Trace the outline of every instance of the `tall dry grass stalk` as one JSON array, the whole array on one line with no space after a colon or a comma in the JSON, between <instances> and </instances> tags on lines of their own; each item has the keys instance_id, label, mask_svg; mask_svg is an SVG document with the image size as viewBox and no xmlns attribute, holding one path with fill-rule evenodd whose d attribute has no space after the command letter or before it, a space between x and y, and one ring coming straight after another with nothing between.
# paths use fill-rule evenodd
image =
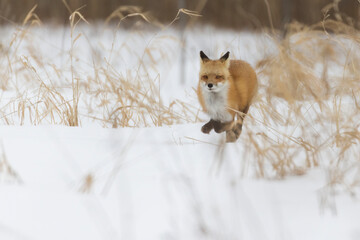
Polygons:
<instances>
[{"instance_id":1,"label":"tall dry grass stalk","mask_svg":"<svg viewBox=\"0 0 360 240\"><path fill-rule=\"evenodd\" d=\"M81 13L81 8L70 13L70 40L69 49L62 52L62 56L69 60L69 64L62 69L52 63L48 63L45 56L41 56L36 46L31 45L32 38L41 38L41 36L34 36L33 29L42 24L35 12L36 5L27 15L22 25L17 27L8 47L4 49L1 59L5 72L1 80L1 88L5 91L15 91L16 98L13 94L7 104L2 104L0 111L0 121L6 124L63 124L69 126L77 126L81 125L80 117L89 121L97 122L101 125L107 127L126 127L159 126L191 121L195 121L197 117L197 109L183 102L176 100L169 104L164 104L159 90L160 82L159 77L152 78L150 72L154 72L156 62L155 55L161 54L164 58L168 57L165 50L151 42L141 56L137 56L138 68L127 72L126 76L118 71L109 62L119 49L114 48L118 40L115 33L110 51L109 58L99 59L94 53L92 66L85 67L92 70L93 74L83 74L84 68L78 65L90 64L84 61L84 57L78 55L80 41L87 43L91 46L91 40L78 27L80 23L89 24ZM118 18L120 24L128 17L140 16L145 21L150 21L151 17L134 12L138 8L130 7L123 7L115 11L108 19ZM24 56L19 49L23 47L27 44L26 51L30 53ZM131 53L132 51L125 42L119 47L124 48ZM82 102L83 111L79 111L80 98L84 95ZM163 35L157 40L156 35L152 42L163 41ZM143 63L144 59L150 59L151 63ZM182 9L183 14L194 14ZM70 7L65 0L64 3L70 12ZM30 88L23 88L24 83ZM153 20L157 26L157 21Z\"/></svg>"},{"instance_id":2,"label":"tall dry grass stalk","mask_svg":"<svg viewBox=\"0 0 360 240\"><path fill-rule=\"evenodd\" d=\"M281 178L290 175L299 175L314 167L319 166L324 169L328 169L328 183L334 193L334 188L358 193L359 188L360 154L360 110L359 105L360 97L360 58L357 53L360 49L360 32L354 27L342 21L325 18L322 22L309 26L295 22L287 26L287 32L284 38L272 37L276 45L276 52L259 61L257 66L259 78L261 82L259 96L250 113L249 125L262 125L266 130L254 131L250 130L246 131L246 136L242 136L245 140L246 144L244 156L246 168L255 167L256 176L270 178L274 177ZM249 156L255 157L255 161L250 160Z\"/></svg>"},{"instance_id":3,"label":"tall dry grass stalk","mask_svg":"<svg viewBox=\"0 0 360 240\"><path fill-rule=\"evenodd\" d=\"M0 183L22 183L22 181L20 177L17 173L11 166L8 161L4 150L3 144L1 142L0 149Z\"/></svg>"}]
</instances>

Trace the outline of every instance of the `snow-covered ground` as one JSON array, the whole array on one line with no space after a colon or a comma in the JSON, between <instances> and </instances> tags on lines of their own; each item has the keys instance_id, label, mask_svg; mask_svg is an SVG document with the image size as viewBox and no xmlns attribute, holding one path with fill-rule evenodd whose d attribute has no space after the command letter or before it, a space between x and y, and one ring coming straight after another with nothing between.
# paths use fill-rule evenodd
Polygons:
<instances>
[{"instance_id":1,"label":"snow-covered ground","mask_svg":"<svg viewBox=\"0 0 360 240\"><path fill-rule=\"evenodd\" d=\"M218 30L211 27L196 29L186 34L186 45L182 45L179 32L173 30L140 32L119 30L111 26L96 25L78 27L70 37L71 29L52 26L26 28L2 27L0 31L1 57L0 123L0 195L0 239L33 239L37 240L60 239L172 239L319 240L360 240L360 203L355 190L359 166L358 113L351 97L335 97L319 104L309 101L299 102L299 110L305 117L297 120L284 99L272 98L272 107L264 105L266 79L261 79L260 94L245 122L243 133L237 143L224 144L224 135L200 133L201 121L208 118L201 112L193 89L196 85L199 66L199 51L203 50L213 59L229 49L233 58L241 58L255 66L257 62L278 50L267 34ZM138 109L130 113L142 115L146 119L138 124L136 117L128 123L129 127L112 129L114 115L122 106L119 102L124 93L121 86L132 81L142 92L136 97L152 93L158 94L153 116ZM79 84L79 127L67 127L63 118L73 101L73 80ZM173 106L173 101L182 101L173 110L180 118L171 122L176 124L170 126L152 119L161 113L160 106ZM181 52L186 60L184 67L185 73L181 75ZM268 109L274 112L276 117L266 118ZM149 107L155 103L144 98L144 104ZM327 116L332 116L328 123L321 122ZM126 80L112 86L117 78ZM119 121L125 116L115 114Z\"/></svg>"},{"instance_id":2,"label":"snow-covered ground","mask_svg":"<svg viewBox=\"0 0 360 240\"><path fill-rule=\"evenodd\" d=\"M281 181L241 179L239 172L244 161L235 144L227 144L223 149L225 157L222 163L219 157L219 147L215 145L221 142L223 136L216 135L204 136L199 132L200 124L155 128L129 129L74 128L64 127L1 127L2 152L14 173L2 172L1 176L3 180L0 189L0 239L186 239L295 239L343 239L356 240L360 238L360 203L347 195L333 196L325 190L325 171L321 169L313 170L301 177L288 177ZM211 144L190 140L195 138Z\"/></svg>"}]
</instances>

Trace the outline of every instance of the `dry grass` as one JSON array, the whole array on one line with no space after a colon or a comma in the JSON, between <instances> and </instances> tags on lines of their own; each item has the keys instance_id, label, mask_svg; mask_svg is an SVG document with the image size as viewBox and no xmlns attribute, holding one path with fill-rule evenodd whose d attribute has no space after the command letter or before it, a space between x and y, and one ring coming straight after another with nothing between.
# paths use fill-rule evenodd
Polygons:
<instances>
[{"instance_id":1,"label":"dry grass","mask_svg":"<svg viewBox=\"0 0 360 240\"><path fill-rule=\"evenodd\" d=\"M169 104L163 104L159 89L160 81L158 77L154 79L150 77L149 71L156 69L156 55L166 58L167 52L159 46L155 46L154 42L161 42L163 37L154 37L141 56L134 56L138 62L138 69L130 70L125 74L118 72L110 62L120 49L114 49L117 39L115 35L110 49L107 53L109 57L99 60L98 53L93 49L93 62L86 61L83 56L76 54L79 50L77 42L84 38L91 47L91 40L78 29L78 25L82 23L88 23L78 9L70 15L70 45L69 50L63 50L61 57L68 59L69 64L62 69L53 63L48 63L46 58L37 52L36 46L31 45L32 38L42 38L33 34L32 29L42 24L39 18L34 14L35 6L26 17L22 26L17 27L9 44L6 48L2 47L1 64L5 72L1 80L1 90L16 92L17 97L11 96L6 102L3 98L0 110L0 121L6 124L29 124L33 125L46 124L61 124L69 126L81 126L80 118L100 123L103 127L130 127L170 125L176 123L196 121L197 117L197 109L177 100ZM131 11L137 10L132 7L124 8L115 11L109 18L119 18L119 24L129 17L139 16L148 22L147 17L141 14L135 14ZM84 93L85 104L87 109L79 112L79 104L81 93ZM84 69L80 69L80 64L87 65L92 74L83 74ZM29 55L23 55L19 49L26 44ZM119 48L124 48L131 53L128 43L124 42ZM132 12L127 15L119 15L121 11ZM144 63L145 58L150 59L150 63ZM95 60L103 62L98 64ZM24 89L23 84L29 88Z\"/></svg>"},{"instance_id":2,"label":"dry grass","mask_svg":"<svg viewBox=\"0 0 360 240\"><path fill-rule=\"evenodd\" d=\"M360 59L357 53L360 49L360 36L359 31L344 22L325 19L321 22L312 26L307 26L294 22L288 26L287 33L282 39L274 38L277 49L276 53L261 60L257 65L261 85L258 100L253 107L251 112L252 118L247 119L253 125L262 125L267 130L255 131L247 130L246 141L246 151L243 156L252 156L256 159L250 165L255 167L257 176L282 178L289 175L301 175L309 169L319 166L328 170L328 184L333 188L349 191L354 194L360 186L358 175L360 168L360 126L359 122L360 118L359 104L360 88L359 78L360 74Z\"/></svg>"},{"instance_id":3,"label":"dry grass","mask_svg":"<svg viewBox=\"0 0 360 240\"><path fill-rule=\"evenodd\" d=\"M255 170L256 176L264 178L282 178L289 175L300 175L312 168L320 166L329 170L329 186L339 186L352 192L359 187L360 155L360 86L358 76L360 76L360 59L356 53L360 50L360 34L355 28L341 21L325 20L310 27L295 22L288 26L287 34L281 39L269 33L277 48L276 53L259 61L257 68L260 83L259 94L245 122L245 131L240 138L245 150L242 158L244 174ZM81 126L83 121L97 123L105 127L136 127L159 126L198 121L198 109L178 100L168 104L164 104L160 90L160 76L152 77L157 70L158 58L171 60L172 56L168 49L163 47L167 42L176 40L157 35L149 42L142 55L135 55L127 43L131 38L123 42L117 49L118 40L115 34L110 47L105 46L107 56L99 54L100 50L92 49L92 61L85 61L86 56L82 56L78 42L85 39L91 46L91 41L78 28L80 23L86 23L86 19L80 14L81 10L73 12L70 18L70 39L69 50L63 51L60 57L65 58L69 63L62 68L37 53L34 46L27 46L30 56L22 56L19 49L24 42L28 43L35 37L31 30L42 22L31 10L22 26L17 27L8 45L2 43L0 62L3 73L0 80L2 92L16 93L10 97L1 94L0 121L5 125L19 125L60 124L70 126ZM126 49L137 62L137 69L132 69L126 72L119 72L111 62L120 49ZM128 17L139 17L150 22L148 15L134 14L134 9L129 9L130 15L125 15L126 9L121 8L116 10L109 18L119 18L120 23ZM90 191L93 179L90 174L84 181L83 192ZM82 65L86 65L91 72L83 73ZM143 34L140 32L131 32L131 34Z\"/></svg>"},{"instance_id":4,"label":"dry grass","mask_svg":"<svg viewBox=\"0 0 360 240\"><path fill-rule=\"evenodd\" d=\"M1 142L0 149L0 183L22 183L22 181L21 179L13 168L12 168L7 159L6 154L4 150L3 144Z\"/></svg>"}]
</instances>

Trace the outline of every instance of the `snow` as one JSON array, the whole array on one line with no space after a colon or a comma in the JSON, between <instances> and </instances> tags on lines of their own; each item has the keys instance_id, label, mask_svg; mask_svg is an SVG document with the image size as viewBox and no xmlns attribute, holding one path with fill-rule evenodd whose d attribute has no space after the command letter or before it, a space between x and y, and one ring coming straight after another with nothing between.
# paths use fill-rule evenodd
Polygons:
<instances>
[{"instance_id":1,"label":"snow","mask_svg":"<svg viewBox=\"0 0 360 240\"><path fill-rule=\"evenodd\" d=\"M250 111L250 116L246 119L242 135L237 143L224 144L225 136L213 133L206 135L200 132L202 124L194 120L176 125L159 127L103 128L104 123L91 120L88 116L104 117L104 108L99 107L99 99L88 96L95 88L81 94L79 106L81 127L69 127L51 124L50 120L33 127L28 116L21 122L14 99L18 102L29 98L33 104L39 97L37 76L47 84L56 86L67 99L71 99L71 66L68 52L71 47L70 30L53 27L32 28L23 42L16 49L10 48L12 59L1 58L0 65L8 71L9 83L0 95L1 113L6 115L13 126L5 125L0 126L0 239L70 240L125 239L138 240L179 239L312 240L360 240L360 206L359 199L328 185L329 164L322 164L300 176L288 176L277 180L270 174L258 180L256 152L253 145L248 143L249 136L265 136L273 142L262 141L264 149L289 141L288 135L300 141L300 123L294 120L292 125L278 124L286 121L286 105L279 99L273 101L281 119L274 124L272 119L264 119L256 103ZM166 104L179 99L189 104L195 109L199 108L193 89L197 84L198 54L202 49L213 59L230 48L232 56L249 61L253 66L261 59L275 51L269 38L264 34L226 31L205 27L197 34L187 34L187 48L182 49L177 39L178 33L172 30L155 34L151 32L138 33L97 27L83 27L83 35L75 42L74 59L75 74L85 86L89 78L95 78L95 69L101 83L105 78L99 69L103 68L122 76L134 77L134 69L139 68L139 59L150 68L146 73L159 84L162 101ZM327 140L328 128L335 128L335 124L322 126L311 122L319 110L313 102L305 103L304 115L309 115L307 124L323 134L320 138ZM272 158L292 156L299 162L305 161L306 149L292 148L289 142L289 148ZM179 79L179 53L183 50L187 59L185 79ZM318 152L319 158L325 161L342 150L324 141L332 150ZM9 43L14 36L8 33L15 30L3 27L1 43ZM36 74L25 71L23 64L31 64L36 70ZM110 111L117 96L103 96L109 103ZM356 150L355 143L349 155L355 162ZM151 56L144 53L147 48L151 49ZM199 113L200 119L208 119L204 114ZM13 73L6 67L11 62ZM44 66L38 63L36 59L42 59ZM349 112L353 110L349 99ZM56 69L62 69L60 76Z\"/></svg>"},{"instance_id":2,"label":"snow","mask_svg":"<svg viewBox=\"0 0 360 240\"><path fill-rule=\"evenodd\" d=\"M324 170L316 169L301 177L289 177L282 181L256 180L250 178L240 179L238 173L243 158L235 155L239 144L227 144L224 151L232 156L225 159L218 169L217 146L199 141L204 141L220 144L225 136L213 134L209 136L200 133L201 124L187 124L161 128L123 129L82 128L58 127L47 126L43 127L0 127L3 149L8 163L20 179L0 186L0 239L275 239L343 239L356 240L360 232L360 203L346 194L335 197L330 194L323 194L325 182ZM81 190L87 173L94 175L93 183L84 194ZM334 202L331 207L321 203L321 197Z\"/></svg>"}]
</instances>

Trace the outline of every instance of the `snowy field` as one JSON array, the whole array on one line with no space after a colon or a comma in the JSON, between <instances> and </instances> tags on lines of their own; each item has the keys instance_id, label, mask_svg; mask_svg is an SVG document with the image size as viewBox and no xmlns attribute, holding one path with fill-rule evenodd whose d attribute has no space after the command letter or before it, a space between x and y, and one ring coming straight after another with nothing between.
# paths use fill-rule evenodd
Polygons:
<instances>
[{"instance_id":1,"label":"snowy field","mask_svg":"<svg viewBox=\"0 0 360 240\"><path fill-rule=\"evenodd\" d=\"M100 23L93 25L82 24L73 28L48 25L38 26L1 26L0 31L0 185L0 239L63 239L180 239L311 240L360 240L360 202L359 198L360 142L359 84L356 75L356 42L335 36L329 42L333 45L337 44L349 50L343 53L334 47L337 60L326 61L329 93L323 96L324 87L313 82L315 87L297 87L295 92L311 91L300 100L294 95L292 100L277 95L282 83L274 84L267 68L258 63L278 64L282 51L276 39L265 33L236 32L204 27L187 31L183 43L180 33L172 29L144 31L124 30ZM260 84L259 94L246 119L241 137L237 143L224 144L224 134L203 135L199 130L208 117L201 112L194 90L197 84L200 49L213 58L229 50L232 58L241 58L257 68ZM304 76L323 80L325 62L313 60ZM317 53L316 47L306 49L300 42L297 35L290 42L294 44L294 55L299 52L312 59ZM297 57L295 61L285 61L288 66L306 58ZM306 45L316 40L307 40Z\"/></svg>"},{"instance_id":2,"label":"snowy field","mask_svg":"<svg viewBox=\"0 0 360 240\"><path fill-rule=\"evenodd\" d=\"M281 181L241 179L239 170L243 161L233 143L225 147L226 157L222 166L218 168L217 147L209 144L199 143L188 139L189 136L216 143L220 140L218 136L205 137L198 133L199 124L157 128L123 129L48 127L1 127L3 146L8 161L16 175L4 172L2 178L0 205L0 239L268 239L348 239L355 240L360 238L360 203L347 195L329 197L325 191L325 171L321 169L313 170L301 177L288 177Z\"/></svg>"}]
</instances>

